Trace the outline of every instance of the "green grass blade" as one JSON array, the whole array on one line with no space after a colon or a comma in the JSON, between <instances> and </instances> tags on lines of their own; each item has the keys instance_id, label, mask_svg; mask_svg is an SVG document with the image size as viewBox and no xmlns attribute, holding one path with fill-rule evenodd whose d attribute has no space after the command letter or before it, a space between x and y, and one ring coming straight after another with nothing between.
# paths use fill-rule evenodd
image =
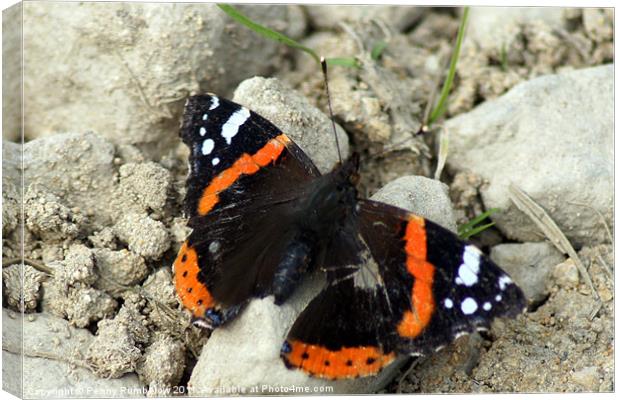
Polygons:
<instances>
[{"instance_id":1,"label":"green grass blade","mask_svg":"<svg viewBox=\"0 0 620 400\"><path fill-rule=\"evenodd\" d=\"M465 7L463 13L457 36L455 47L452 54L448 75L445 80L442 89L439 101L429 117L429 121L425 124L430 127L445 111L447 99L452 86L453 80L455 75L457 62L460 54L460 51L469 13L469 7Z\"/></svg>"},{"instance_id":2,"label":"green grass blade","mask_svg":"<svg viewBox=\"0 0 620 400\"><path fill-rule=\"evenodd\" d=\"M468 239L473 236L489 228L490 227L495 225L495 221L490 223L486 224L467 231L459 234L459 236L463 239Z\"/></svg>"},{"instance_id":3,"label":"green grass blade","mask_svg":"<svg viewBox=\"0 0 620 400\"><path fill-rule=\"evenodd\" d=\"M458 235L463 238L467 238L493 225L495 223L487 224L482 230L478 230L481 227L475 227L480 223L489 217L493 214L499 211L499 208L491 208L483 213L464 224L458 227ZM477 230L475 233L469 233L475 230Z\"/></svg>"},{"instance_id":4,"label":"green grass blade","mask_svg":"<svg viewBox=\"0 0 620 400\"><path fill-rule=\"evenodd\" d=\"M269 39L277 41L286 45L303 51L309 54L320 65L320 58L315 51L280 33L265 27L253 21L232 6L227 4L217 4L219 8L235 20L261 35Z\"/></svg>"},{"instance_id":5,"label":"green grass blade","mask_svg":"<svg viewBox=\"0 0 620 400\"><path fill-rule=\"evenodd\" d=\"M495 213L499 211L499 208L492 208L488 210L479 215L460 227L459 229L463 229L470 228L481 222Z\"/></svg>"},{"instance_id":6,"label":"green grass blade","mask_svg":"<svg viewBox=\"0 0 620 400\"><path fill-rule=\"evenodd\" d=\"M326 58L326 62L328 66L341 66L355 68L361 68L361 64L360 63L356 58L352 57L335 57L333 58Z\"/></svg>"},{"instance_id":7,"label":"green grass blade","mask_svg":"<svg viewBox=\"0 0 620 400\"><path fill-rule=\"evenodd\" d=\"M503 43L501 48L500 55L500 60L501 70L505 73L508 69L508 57L507 52L506 45L507 44Z\"/></svg>"},{"instance_id":8,"label":"green grass blade","mask_svg":"<svg viewBox=\"0 0 620 400\"><path fill-rule=\"evenodd\" d=\"M379 59L381 55L387 46L387 43L384 41L383 41L376 42L371 51L371 58L375 61Z\"/></svg>"}]
</instances>

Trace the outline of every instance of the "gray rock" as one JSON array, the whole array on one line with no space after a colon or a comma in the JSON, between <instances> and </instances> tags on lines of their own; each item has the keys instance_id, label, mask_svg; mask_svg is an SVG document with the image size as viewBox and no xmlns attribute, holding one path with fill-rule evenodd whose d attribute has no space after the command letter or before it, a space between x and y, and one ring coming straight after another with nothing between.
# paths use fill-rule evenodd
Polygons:
<instances>
[{"instance_id":1,"label":"gray rock","mask_svg":"<svg viewBox=\"0 0 620 400\"><path fill-rule=\"evenodd\" d=\"M10 313L3 309L3 389L28 398L119 397L144 397L143 387L135 374L127 374L119 379L98 378L87 369L83 359L88 347L93 341L93 337L89 330L74 328L67 321L43 313L30 315L22 320L21 315L15 314L11 317ZM23 388L24 392L20 393L22 374L25 384Z\"/></svg>"},{"instance_id":2,"label":"gray rock","mask_svg":"<svg viewBox=\"0 0 620 400\"><path fill-rule=\"evenodd\" d=\"M74 244L68 250L63 261L52 262L49 266L54 269L53 279L59 282L64 286L71 286L80 287L80 283L84 284L88 286L92 285L98 278L94 262L93 253L91 249L81 244Z\"/></svg>"},{"instance_id":3,"label":"gray rock","mask_svg":"<svg viewBox=\"0 0 620 400\"><path fill-rule=\"evenodd\" d=\"M113 164L114 154L114 146L96 133L89 132L83 134L73 133L61 134L43 138L25 143L24 148L24 178L26 187L33 185L43 187L48 192L63 200L66 206L72 208L88 218L91 224L104 225L110 221L111 213L109 205L113 197L113 189L115 182L115 172Z\"/></svg>"},{"instance_id":4,"label":"gray rock","mask_svg":"<svg viewBox=\"0 0 620 400\"><path fill-rule=\"evenodd\" d=\"M379 20L388 24L392 28L399 31L406 29L410 27L422 18L429 9L424 7L400 6L393 6L343 5L339 6L333 5L310 5L305 7L310 19L312 25L322 29L338 29L338 24L344 21L352 21L367 20L365 21Z\"/></svg>"},{"instance_id":5,"label":"gray rock","mask_svg":"<svg viewBox=\"0 0 620 400\"><path fill-rule=\"evenodd\" d=\"M73 244L68 250L62 260L51 261L46 265L53 270L52 277L43 283L42 310L66 319L73 325L83 328L94 322L110 316L116 311L117 303L110 295L100 290L89 287L98 281L99 277L96 270L93 250L81 244Z\"/></svg>"},{"instance_id":6,"label":"gray rock","mask_svg":"<svg viewBox=\"0 0 620 400\"><path fill-rule=\"evenodd\" d=\"M538 303L544 300L548 294L549 280L554 268L557 264L562 262L565 258L553 245L547 242L540 242L536 243L501 244L492 248L490 255L491 259L509 274L523 291L529 303Z\"/></svg>"},{"instance_id":7,"label":"gray rock","mask_svg":"<svg viewBox=\"0 0 620 400\"><path fill-rule=\"evenodd\" d=\"M2 140L2 234L5 239L18 227L20 218L22 204L21 191L22 187L21 182L21 173L20 169L21 163L21 144L17 144ZM18 246L16 242L14 246L16 251Z\"/></svg>"},{"instance_id":8,"label":"gray rock","mask_svg":"<svg viewBox=\"0 0 620 400\"><path fill-rule=\"evenodd\" d=\"M417 116L422 112L421 104L427 103L427 93L432 90L429 77L433 76L420 60L426 60L427 52L411 44L403 34L391 37L375 23L366 21L354 24L341 33L318 32L308 37L302 44L311 48L320 49L325 55L354 57L360 61L361 68L332 68L329 72L329 84L334 115L360 148L368 149L371 154L383 153L382 162L375 162L372 158L362 164L363 179L371 179L373 188L378 188L402 175L429 175L430 167L428 146L415 134L421 126ZM299 67L295 74L288 74L287 79L297 81L300 88L311 98L316 97L316 88L325 86L313 60L304 52L296 52L296 62ZM389 44L381 62L372 59L370 53L372 46L380 40Z\"/></svg>"},{"instance_id":9,"label":"gray rock","mask_svg":"<svg viewBox=\"0 0 620 400\"><path fill-rule=\"evenodd\" d=\"M9 306L13 309L28 312L35 311L40 297L40 292L41 282L45 280L46 275L29 265L21 264L13 264L2 268L3 296Z\"/></svg>"},{"instance_id":10,"label":"gray rock","mask_svg":"<svg viewBox=\"0 0 620 400\"><path fill-rule=\"evenodd\" d=\"M445 125L450 137L449 166L457 170L470 170L488 181L489 185L480 189L485 208L499 207L502 211L492 216L498 227L508 237L522 241L538 241L543 237L533 222L513 205L508 196L508 187L512 182L526 192L547 211L574 245L595 244L608 240L598 212L604 214L607 225L612 223L613 197L613 66L609 65L542 77L518 85L505 95L495 100L486 102L470 112L448 120Z\"/></svg>"},{"instance_id":11,"label":"gray rock","mask_svg":"<svg viewBox=\"0 0 620 400\"><path fill-rule=\"evenodd\" d=\"M447 229L456 232L457 230L452 204L450 200L448 186L439 181L421 176L405 176L390 182L373 195L373 200L389 203L414 212L437 223Z\"/></svg>"},{"instance_id":12,"label":"gray rock","mask_svg":"<svg viewBox=\"0 0 620 400\"><path fill-rule=\"evenodd\" d=\"M164 168L160 165L154 162L147 162L143 163L129 163L122 165L119 169L119 186L118 190L119 196L119 208L122 213L126 213L129 207L138 211L152 211L161 212L166 203L171 178L169 171Z\"/></svg>"},{"instance_id":13,"label":"gray rock","mask_svg":"<svg viewBox=\"0 0 620 400\"><path fill-rule=\"evenodd\" d=\"M95 259L97 269L100 279L95 283L97 288L116 294L126 288L142 282L149 274L150 270L142 257L125 249L117 251L106 249L95 249L93 252Z\"/></svg>"},{"instance_id":14,"label":"gray rock","mask_svg":"<svg viewBox=\"0 0 620 400\"><path fill-rule=\"evenodd\" d=\"M61 242L66 239L73 239L78 235L80 228L80 224L84 221L84 217L79 213L75 213L63 203L61 199L43 189L31 185L26 192L24 196L24 202L25 224L27 228L31 233L45 241L50 242L57 241Z\"/></svg>"},{"instance_id":15,"label":"gray rock","mask_svg":"<svg viewBox=\"0 0 620 400\"><path fill-rule=\"evenodd\" d=\"M295 319L312 298L316 296L325 283L322 277L318 275L306 280L282 306L275 306L272 297L252 301L240 315L228 325L215 330L204 347L190 379L190 396L223 394L217 390L229 390L233 388L249 393L256 388L254 393L279 394L283 392L273 392L278 388L292 385L313 388L331 386L335 393L370 393L378 390L387 384L404 360L400 358L389 366L376 377L349 380L329 381L312 378L297 370L287 370L279 356L282 343ZM440 182L432 183L418 177L406 177L373 198L394 205L406 208L415 213L428 218L433 217L450 226L456 225L454 219L449 220L450 213L446 213L446 205L450 202ZM443 218L437 218L438 212L432 207L435 205L446 214ZM394 191L395 186L404 191L405 195ZM439 200L428 204L420 204L424 201ZM419 200L414 204L411 199ZM430 193L418 193L426 190Z\"/></svg>"},{"instance_id":16,"label":"gray rock","mask_svg":"<svg viewBox=\"0 0 620 400\"><path fill-rule=\"evenodd\" d=\"M568 288L576 288L579 284L579 273L576 265L573 259L568 258L563 262L556 265L552 271L553 277L558 284L563 287Z\"/></svg>"},{"instance_id":17,"label":"gray rock","mask_svg":"<svg viewBox=\"0 0 620 400\"><path fill-rule=\"evenodd\" d=\"M524 23L539 22L555 27L562 27L564 23L563 15L565 9L558 7L472 7L470 11L467 34L465 37L467 41L471 40L477 43L483 51L488 51L492 49L499 51L502 47L506 48L510 48L513 42L519 40L518 36L521 31L521 27Z\"/></svg>"},{"instance_id":18,"label":"gray rock","mask_svg":"<svg viewBox=\"0 0 620 400\"><path fill-rule=\"evenodd\" d=\"M149 301L143 312L147 317L151 324L155 327L155 331L167 333L174 332L173 337L180 329L184 330L188 323L187 316L182 310L178 309L178 302L170 267L167 265L152 273L148 277L142 285L142 293L145 298L150 299L156 299L156 302ZM192 351L198 351L203 346L191 346L192 340L189 335L184 341L185 345ZM162 312L162 308L176 310L175 314L176 318L171 318L169 313ZM196 336L201 335L200 340L209 340L199 332ZM192 333L197 333L198 329L196 328Z\"/></svg>"},{"instance_id":19,"label":"gray rock","mask_svg":"<svg viewBox=\"0 0 620 400\"><path fill-rule=\"evenodd\" d=\"M135 305L128 300L114 318L100 321L97 325L97 335L85 351L86 361L95 375L102 377L118 378L129 372L134 372L142 355L141 346L148 341L150 333L146 326L146 320L135 307Z\"/></svg>"},{"instance_id":20,"label":"gray rock","mask_svg":"<svg viewBox=\"0 0 620 400\"><path fill-rule=\"evenodd\" d=\"M171 270L167 267L159 269L150 275L142 285L145 292L153 298L157 299L158 303L165 304L169 306L175 306L177 303L174 285L172 281Z\"/></svg>"},{"instance_id":21,"label":"gray rock","mask_svg":"<svg viewBox=\"0 0 620 400\"><path fill-rule=\"evenodd\" d=\"M271 121L284 133L293 139L310 157L322 173L330 171L338 160L338 155L332 126L328 116L310 104L308 100L298 93L283 84L275 78L269 79L257 77L242 82L235 91L233 101L240 103ZM349 153L348 138L342 127L336 126L340 149L343 159L347 157Z\"/></svg>"},{"instance_id":22,"label":"gray rock","mask_svg":"<svg viewBox=\"0 0 620 400\"><path fill-rule=\"evenodd\" d=\"M130 213L121 216L119 221L113 227L115 233L120 240L128 244L129 250L147 259L158 259L170 246L169 235L167 230L162 222L154 220L147 215L135 213Z\"/></svg>"},{"instance_id":23,"label":"gray rock","mask_svg":"<svg viewBox=\"0 0 620 400\"><path fill-rule=\"evenodd\" d=\"M23 70L22 25L21 13L23 8L22 3L18 3L13 6L3 10L2 25L2 51L4 60L11 60L11 62L5 62L3 66L2 79L2 99L2 138L7 140L16 141L20 141L22 130L22 97L23 85L22 74Z\"/></svg>"},{"instance_id":24,"label":"gray rock","mask_svg":"<svg viewBox=\"0 0 620 400\"><path fill-rule=\"evenodd\" d=\"M612 8L601 9L595 8L585 8L583 11L583 21L584 29L588 36L597 42L601 42L613 39L613 31L614 27L613 23L614 15Z\"/></svg>"},{"instance_id":25,"label":"gray rock","mask_svg":"<svg viewBox=\"0 0 620 400\"><path fill-rule=\"evenodd\" d=\"M137 371L142 381L149 383L149 388L148 397L164 397L169 396L175 393L174 389L179 382L184 372L186 355L184 345L179 341L165 335L161 335L155 339L153 343L145 349L145 351L137 366Z\"/></svg>"},{"instance_id":26,"label":"gray rock","mask_svg":"<svg viewBox=\"0 0 620 400\"><path fill-rule=\"evenodd\" d=\"M116 144L136 144L156 158L167 153L177 140L178 122L186 95L209 90L226 95L240 80L276 69L280 66L283 45L261 36L232 20L214 4L148 3L77 3L33 2L24 5L24 51L26 58L24 97L28 105L25 121L26 137L32 138L70 130L77 131L96 130ZM295 7L261 6L239 6L240 10L254 20L287 33L289 26L295 34L305 29Z\"/></svg>"},{"instance_id":27,"label":"gray rock","mask_svg":"<svg viewBox=\"0 0 620 400\"><path fill-rule=\"evenodd\" d=\"M90 241L95 248L108 249L112 250L116 249L116 237L114 231L111 227L106 227L98 231L97 231L88 237Z\"/></svg>"},{"instance_id":28,"label":"gray rock","mask_svg":"<svg viewBox=\"0 0 620 400\"><path fill-rule=\"evenodd\" d=\"M53 280L43 281L43 297L41 302L43 311L48 312L59 317L68 319L71 324L80 328L84 328L92 323L114 315L117 308L117 303L111 296L104 292L90 287L69 287L63 286L63 283Z\"/></svg>"},{"instance_id":29,"label":"gray rock","mask_svg":"<svg viewBox=\"0 0 620 400\"><path fill-rule=\"evenodd\" d=\"M580 385L587 391L597 391L599 384L599 377L598 368L595 366L589 366L574 372L571 377L572 381Z\"/></svg>"}]
</instances>

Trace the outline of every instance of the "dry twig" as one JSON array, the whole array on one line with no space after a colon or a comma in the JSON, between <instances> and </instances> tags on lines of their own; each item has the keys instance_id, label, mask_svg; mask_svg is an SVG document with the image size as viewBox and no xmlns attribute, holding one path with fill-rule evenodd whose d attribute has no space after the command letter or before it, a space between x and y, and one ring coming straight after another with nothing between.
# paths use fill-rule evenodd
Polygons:
<instances>
[{"instance_id":1,"label":"dry twig","mask_svg":"<svg viewBox=\"0 0 620 400\"><path fill-rule=\"evenodd\" d=\"M4 259L2 263L2 268L15 264L23 264L21 263L27 264L44 273L51 276L53 275L54 271L50 268L44 264L33 260L24 258L25 259L19 258L11 258L7 259Z\"/></svg>"},{"instance_id":2,"label":"dry twig","mask_svg":"<svg viewBox=\"0 0 620 400\"><path fill-rule=\"evenodd\" d=\"M530 217L535 224L540 228L545 235L554 245L559 250L574 260L581 275L588 285L594 295L597 302L601 302L600 296L596 290L588 272L578 256L577 253L566 237L557 225L544 209L537 204L524 192L514 184L510 184L509 189L511 199L516 206L520 210ZM599 304L590 316L591 320L600 308Z\"/></svg>"},{"instance_id":3,"label":"dry twig","mask_svg":"<svg viewBox=\"0 0 620 400\"><path fill-rule=\"evenodd\" d=\"M609 238L611 244L613 244L613 237L608 225L602 213L597 209L587 204L575 202L569 202L569 204L579 205L580 206L588 208L596 212L597 213L606 232Z\"/></svg>"}]
</instances>

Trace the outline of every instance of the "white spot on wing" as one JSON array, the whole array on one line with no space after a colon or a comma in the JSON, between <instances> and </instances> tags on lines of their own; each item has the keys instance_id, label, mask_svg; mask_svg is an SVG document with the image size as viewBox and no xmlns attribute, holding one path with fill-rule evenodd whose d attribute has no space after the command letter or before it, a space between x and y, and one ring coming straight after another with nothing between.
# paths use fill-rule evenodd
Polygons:
<instances>
[{"instance_id":1,"label":"white spot on wing","mask_svg":"<svg viewBox=\"0 0 620 400\"><path fill-rule=\"evenodd\" d=\"M447 298L444 300L444 304L445 308L450 309L453 307L453 301L451 299Z\"/></svg>"},{"instance_id":2,"label":"white spot on wing","mask_svg":"<svg viewBox=\"0 0 620 400\"><path fill-rule=\"evenodd\" d=\"M250 113L248 109L242 107L231 115L227 122L223 126L221 135L225 138L226 142L230 145L233 137L237 134L240 127L250 117Z\"/></svg>"},{"instance_id":3,"label":"white spot on wing","mask_svg":"<svg viewBox=\"0 0 620 400\"><path fill-rule=\"evenodd\" d=\"M458 271L459 275L456 280L457 283L466 285L467 286L471 286L478 281L477 275L465 264L461 264Z\"/></svg>"},{"instance_id":4,"label":"white spot on wing","mask_svg":"<svg viewBox=\"0 0 620 400\"><path fill-rule=\"evenodd\" d=\"M512 281L510 277L506 275L502 275L498 280L498 284L500 288L502 291L505 290L506 286L512 283Z\"/></svg>"},{"instance_id":5,"label":"white spot on wing","mask_svg":"<svg viewBox=\"0 0 620 400\"><path fill-rule=\"evenodd\" d=\"M482 307L485 311L489 311L492 307L491 303L489 302L485 302Z\"/></svg>"},{"instance_id":6,"label":"white spot on wing","mask_svg":"<svg viewBox=\"0 0 620 400\"><path fill-rule=\"evenodd\" d=\"M214 142L212 139L206 139L203 143L202 150L202 154L204 155L208 155L213 151L215 143Z\"/></svg>"},{"instance_id":7,"label":"white spot on wing","mask_svg":"<svg viewBox=\"0 0 620 400\"><path fill-rule=\"evenodd\" d=\"M210 243L208 248L209 250L209 252L214 253L218 252L221 246L219 240L218 242L217 240Z\"/></svg>"},{"instance_id":8,"label":"white spot on wing","mask_svg":"<svg viewBox=\"0 0 620 400\"><path fill-rule=\"evenodd\" d=\"M478 305L476 301L472 298L468 296L461 304L461 309L463 313L463 314L468 315L472 314L478 309Z\"/></svg>"},{"instance_id":9,"label":"white spot on wing","mask_svg":"<svg viewBox=\"0 0 620 400\"><path fill-rule=\"evenodd\" d=\"M199 131L199 133L201 136L205 136L206 134L206 128L202 127L201 127Z\"/></svg>"},{"instance_id":10,"label":"white spot on wing","mask_svg":"<svg viewBox=\"0 0 620 400\"><path fill-rule=\"evenodd\" d=\"M465 264L477 269L479 265L479 262L481 253L479 249L472 245L467 245L464 250L463 259Z\"/></svg>"},{"instance_id":11,"label":"white spot on wing","mask_svg":"<svg viewBox=\"0 0 620 400\"><path fill-rule=\"evenodd\" d=\"M497 302L498 302L502 300L502 296L498 294L498 295L495 296L496 303Z\"/></svg>"},{"instance_id":12,"label":"white spot on wing","mask_svg":"<svg viewBox=\"0 0 620 400\"><path fill-rule=\"evenodd\" d=\"M216 157L217 158L213 158L212 163L213 166L215 166L219 164L220 160L220 159Z\"/></svg>"},{"instance_id":13,"label":"white spot on wing","mask_svg":"<svg viewBox=\"0 0 620 400\"><path fill-rule=\"evenodd\" d=\"M458 272L458 276L455 280L457 284L463 284L469 287L475 284L478 280L478 274L480 270L480 251L474 246L469 245L464 248L463 257L463 262L460 266Z\"/></svg>"},{"instance_id":14,"label":"white spot on wing","mask_svg":"<svg viewBox=\"0 0 620 400\"><path fill-rule=\"evenodd\" d=\"M204 121L206 121L208 117L208 116L207 114L203 114L202 119Z\"/></svg>"},{"instance_id":15,"label":"white spot on wing","mask_svg":"<svg viewBox=\"0 0 620 400\"><path fill-rule=\"evenodd\" d=\"M209 108L209 110L212 110L218 107L219 105L219 98L216 96L212 96L212 103ZM203 119L205 119L204 117L203 115Z\"/></svg>"}]
</instances>

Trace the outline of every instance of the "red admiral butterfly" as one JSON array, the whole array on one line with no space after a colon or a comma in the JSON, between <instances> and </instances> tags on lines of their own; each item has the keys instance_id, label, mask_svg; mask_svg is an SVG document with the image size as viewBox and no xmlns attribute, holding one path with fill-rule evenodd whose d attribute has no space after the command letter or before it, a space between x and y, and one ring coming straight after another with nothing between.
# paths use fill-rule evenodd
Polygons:
<instances>
[{"instance_id":1,"label":"red admiral butterfly","mask_svg":"<svg viewBox=\"0 0 620 400\"><path fill-rule=\"evenodd\" d=\"M192 232L181 248L174 265L176 291L183 305L192 312L194 324L211 330L233 319L252 298L274 296L276 304L282 304L293 292L307 273L318 269L325 271L328 284L298 317L281 349L281 357L288 368L298 368L317 377L333 379L374 375L401 354L427 354L450 343L460 334L487 329L492 319L501 316L515 316L525 308L524 295L510 277L473 246L465 243L452 233L433 222L386 204L359 198L356 187L359 158L355 155L323 176L311 160L294 142L267 120L242 106L212 95L191 96L186 105L180 136L191 149L185 209Z\"/></svg>"}]
</instances>

